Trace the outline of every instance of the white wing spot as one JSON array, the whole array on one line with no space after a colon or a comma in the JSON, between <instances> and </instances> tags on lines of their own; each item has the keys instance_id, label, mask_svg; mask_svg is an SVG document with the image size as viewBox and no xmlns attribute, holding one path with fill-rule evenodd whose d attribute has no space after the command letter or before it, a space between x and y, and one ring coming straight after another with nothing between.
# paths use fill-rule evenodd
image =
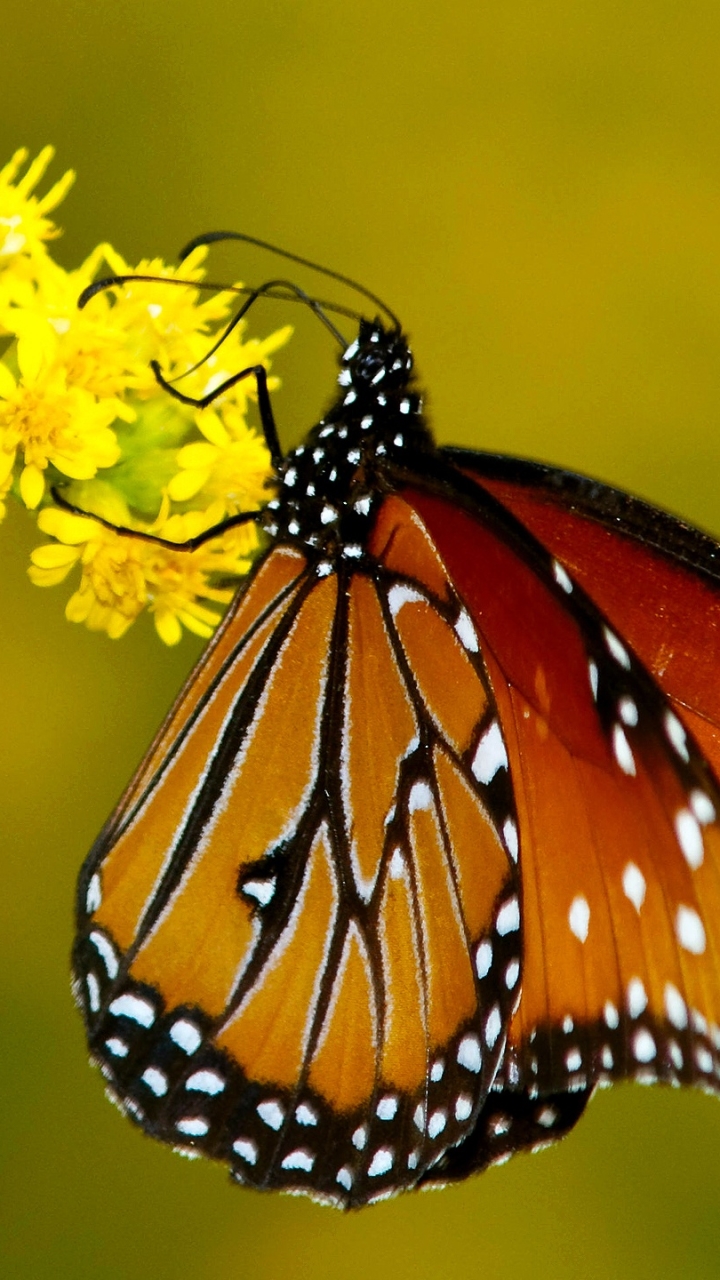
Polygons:
<instances>
[{"instance_id":1,"label":"white wing spot","mask_svg":"<svg viewBox=\"0 0 720 1280\"><path fill-rule=\"evenodd\" d=\"M568 920L570 929L580 942L584 943L588 936L590 916L590 908L585 896L579 895L573 899L569 909Z\"/></svg>"},{"instance_id":2,"label":"white wing spot","mask_svg":"<svg viewBox=\"0 0 720 1280\"><path fill-rule=\"evenodd\" d=\"M643 1013L647 1006L647 996L644 985L640 978L635 977L630 980L627 990L627 1009L631 1018L637 1018Z\"/></svg>"},{"instance_id":3,"label":"white wing spot","mask_svg":"<svg viewBox=\"0 0 720 1280\"><path fill-rule=\"evenodd\" d=\"M394 1162L394 1154L392 1149L387 1147L380 1147L374 1154L367 1171L369 1177L374 1177L383 1175L391 1170Z\"/></svg>"},{"instance_id":4,"label":"white wing spot","mask_svg":"<svg viewBox=\"0 0 720 1280\"><path fill-rule=\"evenodd\" d=\"M629 742L621 725L615 724L612 731L612 741L615 758L622 771L629 776L636 776L635 760Z\"/></svg>"},{"instance_id":5,"label":"white wing spot","mask_svg":"<svg viewBox=\"0 0 720 1280\"><path fill-rule=\"evenodd\" d=\"M281 1163L281 1167L286 1170L299 1170L305 1172L311 1172L314 1165L314 1156L305 1149L296 1149L285 1156Z\"/></svg>"},{"instance_id":6,"label":"white wing spot","mask_svg":"<svg viewBox=\"0 0 720 1280\"><path fill-rule=\"evenodd\" d=\"M284 1112L277 1100L266 1100L257 1105L257 1113L267 1126L276 1131L280 1129L284 1120Z\"/></svg>"},{"instance_id":7,"label":"white wing spot","mask_svg":"<svg viewBox=\"0 0 720 1280\"><path fill-rule=\"evenodd\" d=\"M427 782L417 781L413 785L410 791L408 802L408 808L410 815L418 810L427 810L431 808L432 804L432 794L431 789Z\"/></svg>"},{"instance_id":8,"label":"white wing spot","mask_svg":"<svg viewBox=\"0 0 720 1280\"><path fill-rule=\"evenodd\" d=\"M212 1096L219 1094L225 1089L225 1082L221 1076L216 1072L208 1069L204 1069L196 1072L189 1076L185 1085L186 1090L202 1092Z\"/></svg>"},{"instance_id":9,"label":"white wing spot","mask_svg":"<svg viewBox=\"0 0 720 1280\"><path fill-rule=\"evenodd\" d=\"M425 597L415 590L405 585L399 584L395 584L390 589L388 593L388 603L391 615L394 619L402 607L407 604L424 601Z\"/></svg>"},{"instance_id":10,"label":"white wing spot","mask_svg":"<svg viewBox=\"0 0 720 1280\"><path fill-rule=\"evenodd\" d=\"M680 721L671 710L666 710L664 718L664 723L666 734L673 748L685 763L689 763L689 753L687 743L687 737L685 729Z\"/></svg>"},{"instance_id":11,"label":"white wing spot","mask_svg":"<svg viewBox=\"0 0 720 1280\"><path fill-rule=\"evenodd\" d=\"M86 986L88 994L88 1000L91 1011L94 1013L98 1012L100 1005L100 990L97 978L94 973L90 972L86 976Z\"/></svg>"},{"instance_id":12,"label":"white wing spot","mask_svg":"<svg viewBox=\"0 0 720 1280\"><path fill-rule=\"evenodd\" d=\"M508 817L503 824L503 835L507 849L513 861L517 863L519 852L519 844L517 826L512 818Z\"/></svg>"},{"instance_id":13,"label":"white wing spot","mask_svg":"<svg viewBox=\"0 0 720 1280\"><path fill-rule=\"evenodd\" d=\"M712 802L705 792L699 789L695 789L691 793L689 798L692 809L697 819L703 826L716 821L716 811Z\"/></svg>"},{"instance_id":14,"label":"white wing spot","mask_svg":"<svg viewBox=\"0 0 720 1280\"><path fill-rule=\"evenodd\" d=\"M473 775L480 783L487 785L491 782L497 772L501 768L508 769L508 757L498 721L493 721L479 742L471 767Z\"/></svg>"},{"instance_id":15,"label":"white wing spot","mask_svg":"<svg viewBox=\"0 0 720 1280\"><path fill-rule=\"evenodd\" d=\"M178 1131L188 1136L195 1137L201 1137L206 1135L209 1130L209 1123L201 1117L186 1117L177 1121L176 1126Z\"/></svg>"},{"instance_id":16,"label":"white wing spot","mask_svg":"<svg viewBox=\"0 0 720 1280\"><path fill-rule=\"evenodd\" d=\"M562 1025L562 1029L565 1034L570 1034L574 1029L574 1020L571 1015L566 1015L563 1019Z\"/></svg>"},{"instance_id":17,"label":"white wing spot","mask_svg":"<svg viewBox=\"0 0 720 1280\"><path fill-rule=\"evenodd\" d=\"M110 1053L117 1057L126 1057L129 1051L128 1045L120 1039L116 1037L112 1037L105 1041L106 1047Z\"/></svg>"},{"instance_id":18,"label":"white wing spot","mask_svg":"<svg viewBox=\"0 0 720 1280\"><path fill-rule=\"evenodd\" d=\"M553 560L552 564L553 572L556 581L567 594L571 593L573 589L572 581L564 568L557 560Z\"/></svg>"},{"instance_id":19,"label":"white wing spot","mask_svg":"<svg viewBox=\"0 0 720 1280\"><path fill-rule=\"evenodd\" d=\"M704 858L704 848L702 832L697 819L689 809L682 809L675 815L675 833L682 852L688 864L692 870L696 870L702 865Z\"/></svg>"},{"instance_id":20,"label":"white wing spot","mask_svg":"<svg viewBox=\"0 0 720 1280\"><path fill-rule=\"evenodd\" d=\"M677 1043L673 1040L668 1042L668 1049L669 1055L673 1064L678 1071L682 1070L684 1063L684 1059L682 1051Z\"/></svg>"},{"instance_id":21,"label":"white wing spot","mask_svg":"<svg viewBox=\"0 0 720 1280\"><path fill-rule=\"evenodd\" d=\"M440 1109L432 1113L429 1118L428 1125L428 1135L431 1139L435 1139L445 1129L447 1121L447 1114L444 1110Z\"/></svg>"},{"instance_id":22,"label":"white wing spot","mask_svg":"<svg viewBox=\"0 0 720 1280\"><path fill-rule=\"evenodd\" d=\"M621 719L625 725L633 727L637 725L639 717L637 705L631 697L626 695L619 700L618 707L618 711Z\"/></svg>"},{"instance_id":23,"label":"white wing spot","mask_svg":"<svg viewBox=\"0 0 720 1280\"><path fill-rule=\"evenodd\" d=\"M343 1187L348 1193L351 1189L353 1184L353 1173L349 1166L342 1166L339 1170L336 1176L337 1183Z\"/></svg>"},{"instance_id":24,"label":"white wing spot","mask_svg":"<svg viewBox=\"0 0 720 1280\"><path fill-rule=\"evenodd\" d=\"M513 960L508 965L505 972L505 983L508 990L512 990L516 986L519 976L520 968L518 960Z\"/></svg>"},{"instance_id":25,"label":"white wing spot","mask_svg":"<svg viewBox=\"0 0 720 1280\"><path fill-rule=\"evenodd\" d=\"M251 1165L255 1165L258 1155L258 1149L256 1143L252 1140L248 1138L238 1138L232 1145L233 1151L244 1160Z\"/></svg>"},{"instance_id":26,"label":"white wing spot","mask_svg":"<svg viewBox=\"0 0 720 1280\"><path fill-rule=\"evenodd\" d=\"M368 1132L367 1127L363 1125L358 1128L352 1135L352 1140L353 1144L357 1150L363 1150L365 1147L367 1142Z\"/></svg>"},{"instance_id":27,"label":"white wing spot","mask_svg":"<svg viewBox=\"0 0 720 1280\"><path fill-rule=\"evenodd\" d=\"M699 955L705 953L706 939L703 923L695 910L684 905L680 905L677 912L675 926L677 939L683 948L692 954Z\"/></svg>"},{"instance_id":28,"label":"white wing spot","mask_svg":"<svg viewBox=\"0 0 720 1280\"><path fill-rule=\"evenodd\" d=\"M496 922L496 928L499 935L504 936L511 932L518 930L520 926L520 917L519 902L517 896L513 896L504 903L499 909Z\"/></svg>"},{"instance_id":29,"label":"white wing spot","mask_svg":"<svg viewBox=\"0 0 720 1280\"><path fill-rule=\"evenodd\" d=\"M601 1058L602 1065L604 1069L610 1071L614 1065L614 1060L611 1048L607 1045L602 1047Z\"/></svg>"},{"instance_id":30,"label":"white wing spot","mask_svg":"<svg viewBox=\"0 0 720 1280\"><path fill-rule=\"evenodd\" d=\"M552 1106L544 1106L537 1114L537 1123L546 1128L552 1127L557 1121L558 1117L558 1113L556 1108Z\"/></svg>"},{"instance_id":31,"label":"white wing spot","mask_svg":"<svg viewBox=\"0 0 720 1280\"><path fill-rule=\"evenodd\" d=\"M482 1064L482 1058L480 1044L476 1035L470 1034L464 1037L459 1044L456 1057L459 1065L476 1074L480 1072ZM496 1006L489 1016L492 1017L497 1012L498 1024L500 1020L499 1011ZM500 1025L495 1037L499 1034Z\"/></svg>"},{"instance_id":32,"label":"white wing spot","mask_svg":"<svg viewBox=\"0 0 720 1280\"><path fill-rule=\"evenodd\" d=\"M582 1057L580 1052L576 1047L567 1052L565 1059L565 1063L568 1071L572 1073L578 1071L582 1065Z\"/></svg>"},{"instance_id":33,"label":"white wing spot","mask_svg":"<svg viewBox=\"0 0 720 1280\"><path fill-rule=\"evenodd\" d=\"M664 994L665 1011L668 1019L677 1030L684 1030L688 1024L688 1012L686 1002L677 988L671 983L666 983Z\"/></svg>"},{"instance_id":34,"label":"white wing spot","mask_svg":"<svg viewBox=\"0 0 720 1280\"><path fill-rule=\"evenodd\" d=\"M165 1073L156 1068L151 1066L144 1071L141 1077L142 1082L146 1084L157 1097L162 1097L167 1093L168 1087L168 1081Z\"/></svg>"},{"instance_id":35,"label":"white wing spot","mask_svg":"<svg viewBox=\"0 0 720 1280\"><path fill-rule=\"evenodd\" d=\"M713 1069L713 1058L711 1052L704 1046L700 1044L695 1046L694 1053L696 1063L700 1070L705 1073L710 1073Z\"/></svg>"},{"instance_id":36,"label":"white wing spot","mask_svg":"<svg viewBox=\"0 0 720 1280\"><path fill-rule=\"evenodd\" d=\"M625 647L616 635L608 628L604 626L603 630L606 643L610 653L617 663L629 671L631 665L630 657Z\"/></svg>"},{"instance_id":37,"label":"white wing spot","mask_svg":"<svg viewBox=\"0 0 720 1280\"><path fill-rule=\"evenodd\" d=\"M187 1054L191 1055L198 1049L202 1040L201 1033L195 1025L186 1019L180 1019L172 1025L168 1033L173 1042Z\"/></svg>"},{"instance_id":38,"label":"white wing spot","mask_svg":"<svg viewBox=\"0 0 720 1280\"><path fill-rule=\"evenodd\" d=\"M624 893L639 913L644 901L646 893L646 882L642 873L635 863L630 862L624 867L622 882Z\"/></svg>"},{"instance_id":39,"label":"white wing spot","mask_svg":"<svg viewBox=\"0 0 720 1280\"><path fill-rule=\"evenodd\" d=\"M489 1129L493 1136L499 1137L507 1133L511 1127L511 1119L505 1115L500 1113L491 1118L489 1125Z\"/></svg>"},{"instance_id":40,"label":"white wing spot","mask_svg":"<svg viewBox=\"0 0 720 1280\"><path fill-rule=\"evenodd\" d=\"M396 1095L387 1095L379 1100L376 1109L376 1114L379 1119L386 1121L392 1120L397 1113L398 1107L398 1099Z\"/></svg>"},{"instance_id":41,"label":"white wing spot","mask_svg":"<svg viewBox=\"0 0 720 1280\"><path fill-rule=\"evenodd\" d=\"M393 852L390 861L388 873L391 880L398 880L403 878L405 871L405 862L400 848L396 847Z\"/></svg>"},{"instance_id":42,"label":"white wing spot","mask_svg":"<svg viewBox=\"0 0 720 1280\"><path fill-rule=\"evenodd\" d=\"M500 1033L502 1025L499 1005L494 1005L487 1017L485 1025L485 1041L490 1049L494 1046Z\"/></svg>"},{"instance_id":43,"label":"white wing spot","mask_svg":"<svg viewBox=\"0 0 720 1280\"><path fill-rule=\"evenodd\" d=\"M337 518L338 514L337 509L328 504L323 507L323 508L320 514L320 519L322 524L328 524L333 522Z\"/></svg>"},{"instance_id":44,"label":"white wing spot","mask_svg":"<svg viewBox=\"0 0 720 1280\"><path fill-rule=\"evenodd\" d=\"M592 694L595 701L597 700L598 690L598 669L596 664L594 661L590 660L588 664L588 670Z\"/></svg>"},{"instance_id":45,"label":"white wing spot","mask_svg":"<svg viewBox=\"0 0 720 1280\"><path fill-rule=\"evenodd\" d=\"M618 1028L619 1024L619 1013L617 1007L609 1000L605 1003L603 1015L605 1022L609 1029L614 1030Z\"/></svg>"},{"instance_id":46,"label":"white wing spot","mask_svg":"<svg viewBox=\"0 0 720 1280\"><path fill-rule=\"evenodd\" d=\"M473 1106L472 1097L461 1093L456 1099L454 1109L455 1119L460 1122L463 1122L470 1118Z\"/></svg>"},{"instance_id":47,"label":"white wing spot","mask_svg":"<svg viewBox=\"0 0 720 1280\"><path fill-rule=\"evenodd\" d=\"M104 934L97 931L92 931L89 935L89 939L95 947L103 961L109 978L112 980L116 977L119 969L118 959L113 946Z\"/></svg>"},{"instance_id":48,"label":"white wing spot","mask_svg":"<svg viewBox=\"0 0 720 1280\"><path fill-rule=\"evenodd\" d=\"M152 1026L155 1020L155 1011L150 1003L146 1000L129 993L125 993L114 1000L109 1007L109 1012L115 1016L126 1016L145 1028Z\"/></svg>"},{"instance_id":49,"label":"white wing spot","mask_svg":"<svg viewBox=\"0 0 720 1280\"><path fill-rule=\"evenodd\" d=\"M654 1038L646 1028L639 1028L634 1034L632 1042L632 1049L634 1056L638 1062L645 1063L652 1061L656 1055L656 1046Z\"/></svg>"},{"instance_id":50,"label":"white wing spot","mask_svg":"<svg viewBox=\"0 0 720 1280\"><path fill-rule=\"evenodd\" d=\"M418 1104L413 1115L413 1120L416 1127L420 1132L424 1132L425 1122L425 1109L423 1104Z\"/></svg>"},{"instance_id":51,"label":"white wing spot","mask_svg":"<svg viewBox=\"0 0 720 1280\"><path fill-rule=\"evenodd\" d=\"M475 653L479 651L479 644L476 632L468 613L463 608L455 624L455 630L462 643L466 650Z\"/></svg>"},{"instance_id":52,"label":"white wing spot","mask_svg":"<svg viewBox=\"0 0 720 1280\"><path fill-rule=\"evenodd\" d=\"M295 1117L298 1123L304 1126L315 1126L318 1122L318 1117L316 1112L306 1103L302 1103L296 1108Z\"/></svg>"},{"instance_id":53,"label":"white wing spot","mask_svg":"<svg viewBox=\"0 0 720 1280\"><path fill-rule=\"evenodd\" d=\"M274 895L276 886L276 877L265 880L256 880L246 881L242 886L242 893L247 896L254 898L261 906L266 906L272 899Z\"/></svg>"},{"instance_id":54,"label":"white wing spot","mask_svg":"<svg viewBox=\"0 0 720 1280\"><path fill-rule=\"evenodd\" d=\"M97 873L92 876L88 886L86 898L86 910L88 914L92 914L98 909L101 904L102 900L101 884L99 875Z\"/></svg>"},{"instance_id":55,"label":"white wing spot","mask_svg":"<svg viewBox=\"0 0 720 1280\"><path fill-rule=\"evenodd\" d=\"M480 979L485 978L489 972L492 964L492 945L488 940L484 940L478 946L476 952L475 963L477 975Z\"/></svg>"},{"instance_id":56,"label":"white wing spot","mask_svg":"<svg viewBox=\"0 0 720 1280\"><path fill-rule=\"evenodd\" d=\"M443 1059L438 1059L431 1065L430 1078L433 1083L437 1083L441 1081L443 1077L445 1069L445 1064Z\"/></svg>"}]
</instances>

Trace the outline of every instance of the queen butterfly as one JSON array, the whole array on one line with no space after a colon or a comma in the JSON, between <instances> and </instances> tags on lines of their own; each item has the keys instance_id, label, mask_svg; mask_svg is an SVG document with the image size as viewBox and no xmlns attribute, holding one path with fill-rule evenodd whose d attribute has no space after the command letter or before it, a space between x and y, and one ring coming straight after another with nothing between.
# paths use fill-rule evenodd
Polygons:
<instances>
[{"instance_id":1,"label":"queen butterfly","mask_svg":"<svg viewBox=\"0 0 720 1280\"><path fill-rule=\"evenodd\" d=\"M445 1183L557 1139L576 1123L596 1087L624 1078L720 1090L720 640L720 545L675 518L605 485L552 467L434 444L423 416L407 341L391 312L390 322L364 319L340 360L338 399L300 447L281 458L268 398L260 399L265 432L277 463L277 494L258 517L269 546L189 681L80 873L73 969L91 1051L120 1107L146 1131L183 1151L223 1160L239 1184L302 1193L347 1209L414 1187Z\"/></svg>"}]
</instances>

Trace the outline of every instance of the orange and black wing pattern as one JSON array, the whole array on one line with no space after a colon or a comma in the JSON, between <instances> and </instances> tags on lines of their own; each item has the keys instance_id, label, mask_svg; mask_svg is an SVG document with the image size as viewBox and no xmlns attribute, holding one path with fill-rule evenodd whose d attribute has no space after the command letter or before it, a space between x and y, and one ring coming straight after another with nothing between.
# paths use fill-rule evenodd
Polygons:
<instances>
[{"instance_id":1,"label":"orange and black wing pattern","mask_svg":"<svg viewBox=\"0 0 720 1280\"><path fill-rule=\"evenodd\" d=\"M713 676L720 654L720 590L709 567L720 548L671 519L608 490L578 493L565 473L525 471L463 451L437 451L424 423L409 350L400 332L365 322L341 361L339 400L278 471L278 492L261 517L270 547L193 675L80 874L74 979L93 1054L116 1101L147 1132L183 1151L224 1161L240 1184L307 1194L343 1208L365 1205L406 1188L447 1182L563 1136L577 1120L596 1086L624 1078L720 1089L720 699Z\"/></svg>"},{"instance_id":2,"label":"orange and black wing pattern","mask_svg":"<svg viewBox=\"0 0 720 1280\"><path fill-rule=\"evenodd\" d=\"M467 1145L447 1154L436 1173L456 1177L525 1146L541 1145L566 1130L595 1087L620 1079L693 1085L720 1093L720 792L711 742L718 723L711 680L702 691L680 677L672 685L653 666L652 647L657 632L664 633L667 672L687 662L687 625L684 644L666 616L667 591L654 563L660 557L665 575L688 576L671 556L639 547L622 588L629 598L622 614L607 589L590 598L598 578L578 554L579 537L537 539L521 505L483 505L481 516L459 500L451 510L434 495L410 489L404 496L425 524L478 631L506 742L518 820L523 912L523 988L492 1097L497 1109ZM719 651L711 613L703 631L707 665ZM717 585L704 581L707 602L718 608ZM645 627L625 625L632 610Z\"/></svg>"},{"instance_id":3,"label":"orange and black wing pattern","mask_svg":"<svg viewBox=\"0 0 720 1280\"><path fill-rule=\"evenodd\" d=\"M497 1071L521 983L516 821L507 774L480 782L487 752L505 754L497 712L475 632L429 543L411 529L404 573L378 562L374 572L318 573L291 547L273 549L228 620L89 861L83 877L75 965L95 1055L123 1107L153 1135L227 1161L238 1179L257 1186L304 1189L338 1204L362 1203L416 1182L442 1152L469 1134ZM377 526L392 520L390 498Z\"/></svg>"}]
</instances>

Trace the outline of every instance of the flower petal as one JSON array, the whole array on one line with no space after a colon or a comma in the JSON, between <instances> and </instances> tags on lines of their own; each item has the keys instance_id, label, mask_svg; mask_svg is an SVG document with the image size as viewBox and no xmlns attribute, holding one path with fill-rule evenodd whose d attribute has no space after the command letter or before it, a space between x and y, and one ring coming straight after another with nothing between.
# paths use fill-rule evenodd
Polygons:
<instances>
[{"instance_id":1,"label":"flower petal","mask_svg":"<svg viewBox=\"0 0 720 1280\"><path fill-rule=\"evenodd\" d=\"M20 478L20 490L21 496L26 506L31 509L36 508L44 495L45 485L43 472L32 464L25 467Z\"/></svg>"}]
</instances>

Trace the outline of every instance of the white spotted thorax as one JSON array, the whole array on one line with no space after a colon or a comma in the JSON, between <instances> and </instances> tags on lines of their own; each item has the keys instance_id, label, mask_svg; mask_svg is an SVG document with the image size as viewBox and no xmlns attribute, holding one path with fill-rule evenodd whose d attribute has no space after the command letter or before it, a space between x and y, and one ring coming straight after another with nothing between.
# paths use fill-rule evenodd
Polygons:
<instances>
[{"instance_id":1,"label":"white spotted thorax","mask_svg":"<svg viewBox=\"0 0 720 1280\"><path fill-rule=\"evenodd\" d=\"M322 421L309 434L303 444L289 453L278 473L278 492L263 512L262 525L271 537L291 541L318 554L322 562L336 563L340 558L355 564L361 560L378 505L388 491L382 476L389 466L402 467L405 457L417 456L418 450L434 450L433 440L422 419L422 400L412 385L413 358L403 335L363 320L357 339L345 350L338 379L341 393Z\"/></svg>"}]
</instances>

